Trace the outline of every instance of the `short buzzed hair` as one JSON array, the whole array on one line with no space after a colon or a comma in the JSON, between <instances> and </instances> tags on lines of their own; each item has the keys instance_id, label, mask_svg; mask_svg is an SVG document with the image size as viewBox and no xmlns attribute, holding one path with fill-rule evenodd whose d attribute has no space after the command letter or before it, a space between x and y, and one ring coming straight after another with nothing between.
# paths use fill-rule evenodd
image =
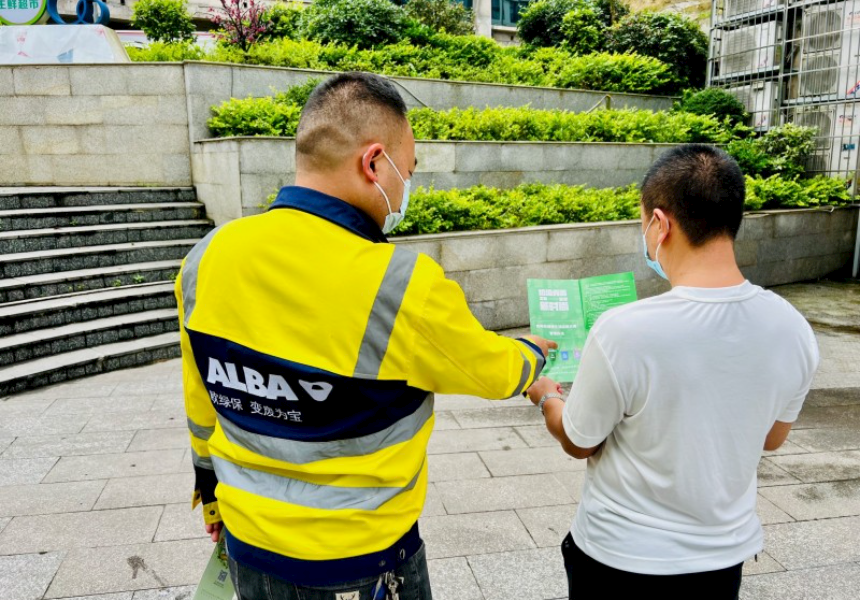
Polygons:
<instances>
[{"instance_id":1,"label":"short buzzed hair","mask_svg":"<svg viewBox=\"0 0 860 600\"><path fill-rule=\"evenodd\" d=\"M303 109L298 127L296 141L297 161L300 168L322 171L338 167L349 156L356 146L375 141L383 142L387 145L396 143L406 121L407 108L402 98L393 84L384 78L373 74L357 72L346 72L332 77L315 88Z\"/></svg>"},{"instance_id":2,"label":"short buzzed hair","mask_svg":"<svg viewBox=\"0 0 860 600\"><path fill-rule=\"evenodd\" d=\"M736 161L725 152L713 146L702 144L685 144L664 153L652 166L645 177L642 187L642 203L648 217L658 208L672 215L692 245L697 248L714 239L725 236L735 239L742 223L745 198L745 179Z\"/></svg>"}]
</instances>

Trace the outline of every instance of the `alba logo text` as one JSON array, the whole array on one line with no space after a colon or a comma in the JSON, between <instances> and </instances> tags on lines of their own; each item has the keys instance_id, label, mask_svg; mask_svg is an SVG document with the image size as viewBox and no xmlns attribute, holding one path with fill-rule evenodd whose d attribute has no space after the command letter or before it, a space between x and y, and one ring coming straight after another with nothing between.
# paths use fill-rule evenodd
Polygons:
<instances>
[{"instance_id":1,"label":"alba logo text","mask_svg":"<svg viewBox=\"0 0 860 600\"><path fill-rule=\"evenodd\" d=\"M249 367L242 367L242 375L241 379L236 365L232 363L221 364L217 359L210 357L207 382L211 384L219 384L226 388L242 391L261 398L266 398L270 400L283 399L290 401L295 401L299 399L284 377L274 374L266 376ZM333 388L332 384L325 382L310 382L299 380L299 384L312 399L318 401L325 401L329 396Z\"/></svg>"}]
</instances>

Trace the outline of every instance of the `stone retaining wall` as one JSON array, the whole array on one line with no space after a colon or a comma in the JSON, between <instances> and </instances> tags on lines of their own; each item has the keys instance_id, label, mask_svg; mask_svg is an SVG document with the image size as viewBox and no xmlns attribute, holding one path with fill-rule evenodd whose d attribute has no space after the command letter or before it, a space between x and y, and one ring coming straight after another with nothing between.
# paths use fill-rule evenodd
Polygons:
<instances>
[{"instance_id":1,"label":"stone retaining wall","mask_svg":"<svg viewBox=\"0 0 860 600\"><path fill-rule=\"evenodd\" d=\"M0 186L191 186L189 133L184 68L182 64L136 64L117 66L0 66Z\"/></svg>"},{"instance_id":2,"label":"stone retaining wall","mask_svg":"<svg viewBox=\"0 0 860 600\"><path fill-rule=\"evenodd\" d=\"M232 97L263 96L317 76L326 77L331 73L278 68L191 62L187 63L133 63L120 66L102 65L0 66L0 186L188 186L201 180L191 174L191 142L210 137L205 123L211 117L211 106ZM595 92L394 78L410 106L425 104L437 108L498 105L587 110L600 103L605 94ZM612 93L613 107L632 106L657 110L671 108L671 98Z\"/></svg>"},{"instance_id":3,"label":"stone retaining wall","mask_svg":"<svg viewBox=\"0 0 860 600\"><path fill-rule=\"evenodd\" d=\"M523 142L447 142L423 141L417 143L418 168L413 180L413 189L419 186L432 186L438 189L462 188L482 184L494 187L507 188L528 182L558 183L596 187L617 187L640 182L650 166L660 154L673 146L668 144L541 143ZM193 144L193 166L199 199L207 205L207 214L218 224L240 217L260 212L267 197L281 187L293 183L295 176L295 143L291 139L266 137L244 137L207 140Z\"/></svg>"},{"instance_id":4,"label":"stone retaining wall","mask_svg":"<svg viewBox=\"0 0 860 600\"><path fill-rule=\"evenodd\" d=\"M393 238L394 242L427 254L439 262L449 276L458 282L466 292L472 310L486 328L501 329L528 325L526 282L529 278L570 279L628 271L634 272L640 299L667 291L669 285L646 266L641 250L641 224L637 222L561 225L498 231L472 232ZM754 284L770 286L815 279L846 267L851 260L857 228L858 207L833 210L772 211L746 214L736 246L737 258L744 273Z\"/></svg>"}]
</instances>

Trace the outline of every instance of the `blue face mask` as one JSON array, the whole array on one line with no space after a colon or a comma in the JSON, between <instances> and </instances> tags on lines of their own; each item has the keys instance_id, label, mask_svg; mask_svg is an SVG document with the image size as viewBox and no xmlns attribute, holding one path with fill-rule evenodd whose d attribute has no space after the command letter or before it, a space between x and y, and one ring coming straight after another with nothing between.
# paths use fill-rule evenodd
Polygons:
<instances>
[{"instance_id":1,"label":"blue face mask","mask_svg":"<svg viewBox=\"0 0 860 600\"><path fill-rule=\"evenodd\" d=\"M652 218L642 236L643 242L643 253L645 258L646 264L658 274L663 279L668 280L668 276L667 276L659 262L659 248L662 243L658 245L655 251L655 259L653 260L649 257L646 238L646 235L651 225L656 217L656 215L652 217Z\"/></svg>"},{"instance_id":2,"label":"blue face mask","mask_svg":"<svg viewBox=\"0 0 860 600\"><path fill-rule=\"evenodd\" d=\"M384 155L396 172L403 183L404 187L402 202L398 212L392 212L391 205L388 196L378 182L373 182L382 194L387 204L389 213L386 217L382 230L385 235L394 230L402 221L408 208L411 184L411 180L405 180L390 157L383 151Z\"/></svg>"}]
</instances>

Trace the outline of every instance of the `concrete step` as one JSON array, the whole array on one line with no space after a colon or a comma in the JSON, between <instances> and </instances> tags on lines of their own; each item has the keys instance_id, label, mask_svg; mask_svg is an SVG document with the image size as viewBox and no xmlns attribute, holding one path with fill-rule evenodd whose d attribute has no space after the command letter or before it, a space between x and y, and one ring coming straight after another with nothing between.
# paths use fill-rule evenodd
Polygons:
<instances>
[{"instance_id":1,"label":"concrete step","mask_svg":"<svg viewBox=\"0 0 860 600\"><path fill-rule=\"evenodd\" d=\"M170 282L119 287L112 289L53 297L42 300L15 302L0 306L0 336L24 333L46 328L56 327L138 312L175 307L174 284Z\"/></svg>"},{"instance_id":2,"label":"concrete step","mask_svg":"<svg viewBox=\"0 0 860 600\"><path fill-rule=\"evenodd\" d=\"M212 228L212 224L205 220L186 220L184 221L162 221L142 223L128 223L79 227L64 227L52 229L41 229L0 232L0 253L7 254L79 247L127 243L186 239L193 238L202 239Z\"/></svg>"},{"instance_id":3,"label":"concrete step","mask_svg":"<svg viewBox=\"0 0 860 600\"><path fill-rule=\"evenodd\" d=\"M159 360L174 358L180 356L179 335L176 331L153 336L64 353L60 355L37 359L0 368L0 397L34 388L62 382L70 379L147 364Z\"/></svg>"},{"instance_id":4,"label":"concrete step","mask_svg":"<svg viewBox=\"0 0 860 600\"><path fill-rule=\"evenodd\" d=\"M29 209L0 210L0 231L17 231L31 229L63 228L123 223L135 223L178 220L194 220L205 219L205 208L203 204L195 202L177 202L173 203L147 203Z\"/></svg>"},{"instance_id":5,"label":"concrete step","mask_svg":"<svg viewBox=\"0 0 860 600\"><path fill-rule=\"evenodd\" d=\"M112 204L196 202L196 196L194 188L46 188L0 188L0 210L33 209L61 207L107 205Z\"/></svg>"},{"instance_id":6,"label":"concrete step","mask_svg":"<svg viewBox=\"0 0 860 600\"><path fill-rule=\"evenodd\" d=\"M180 270L181 260L171 260L141 263L123 264L100 268L76 270L0 279L0 304L25 300L35 300L63 294L124 286L145 283L173 281Z\"/></svg>"},{"instance_id":7,"label":"concrete step","mask_svg":"<svg viewBox=\"0 0 860 600\"><path fill-rule=\"evenodd\" d=\"M86 247L0 255L0 278L21 277L40 274L108 267L136 263L183 259L200 239L183 239Z\"/></svg>"},{"instance_id":8,"label":"concrete step","mask_svg":"<svg viewBox=\"0 0 860 600\"><path fill-rule=\"evenodd\" d=\"M179 329L178 318L176 309L159 309L89 321L58 327L5 336L0 339L0 364L9 365L51 356L55 356L68 352L175 331Z\"/></svg>"}]
</instances>

